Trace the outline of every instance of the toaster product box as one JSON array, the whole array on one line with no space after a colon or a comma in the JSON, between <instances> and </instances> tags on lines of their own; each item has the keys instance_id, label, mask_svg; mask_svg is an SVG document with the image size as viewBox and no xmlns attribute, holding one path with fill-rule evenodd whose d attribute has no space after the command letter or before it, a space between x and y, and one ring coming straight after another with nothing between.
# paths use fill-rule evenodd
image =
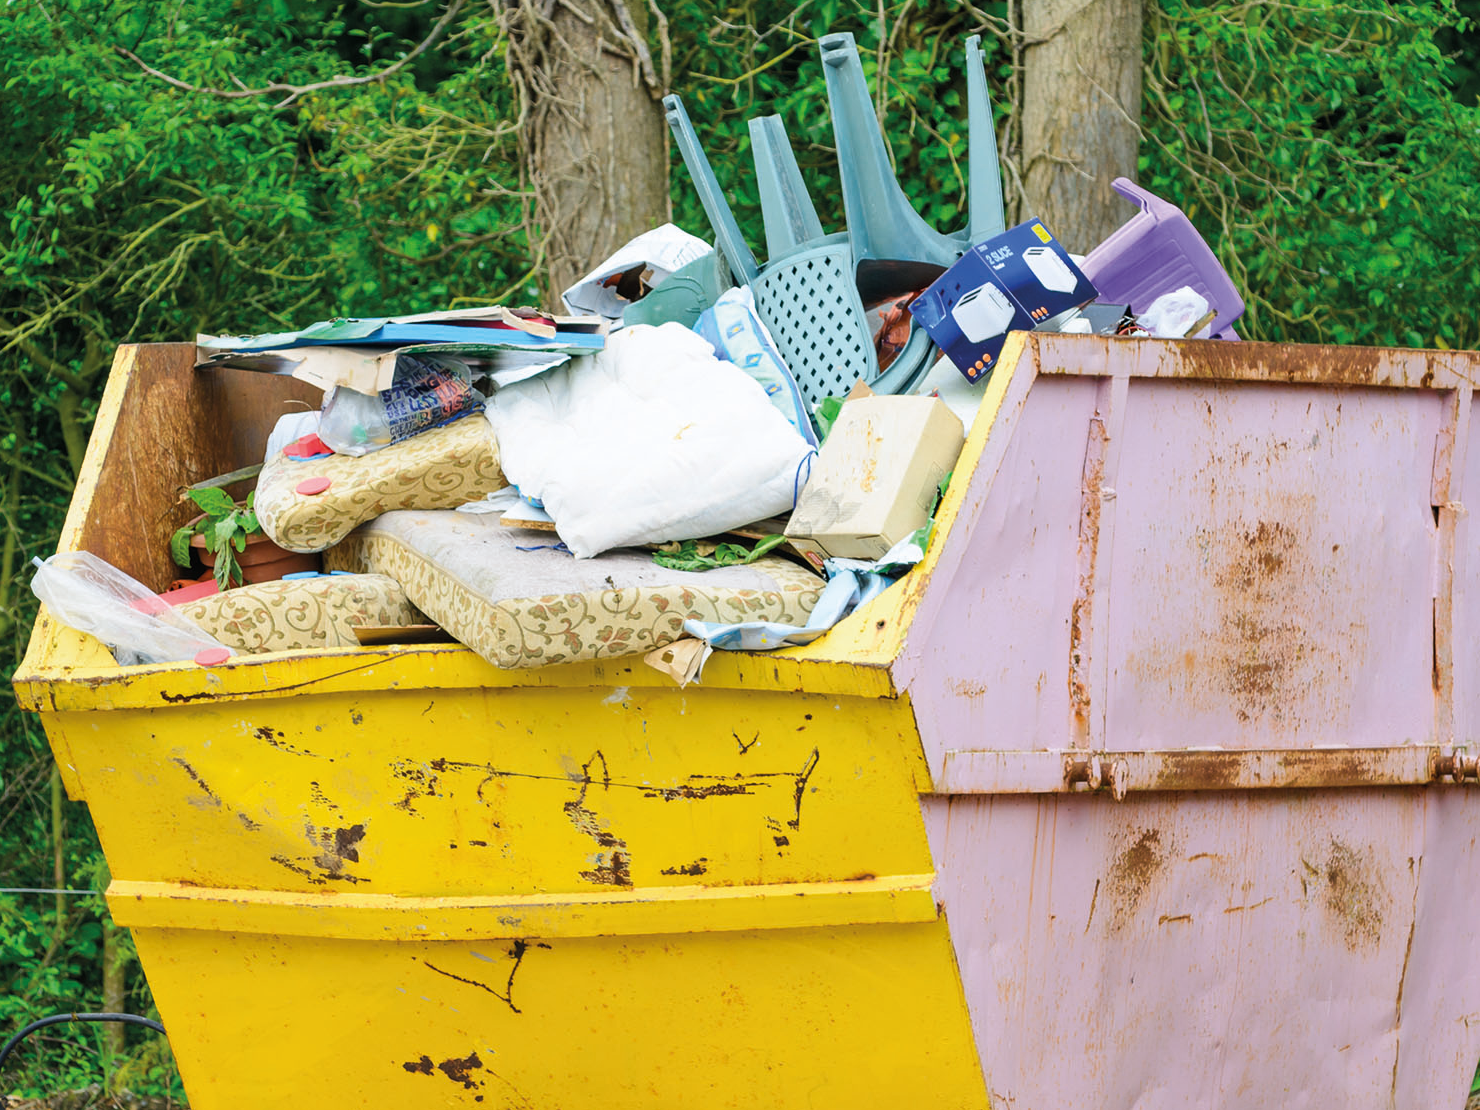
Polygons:
<instances>
[{"instance_id":1,"label":"toaster product box","mask_svg":"<svg viewBox=\"0 0 1480 1110\"><path fill-rule=\"evenodd\" d=\"M1095 299L1096 289L1040 220L1032 219L973 247L908 306L913 316L968 381L978 381L993 367L1010 330L1030 330L1071 310L1077 310Z\"/></svg>"},{"instance_id":2,"label":"toaster product box","mask_svg":"<svg viewBox=\"0 0 1480 1110\"><path fill-rule=\"evenodd\" d=\"M940 483L953 469L965 442L962 422L939 398L920 396L870 396L846 401L822 446L786 530L786 537L818 569L828 557L876 559L927 521Z\"/></svg>"}]
</instances>

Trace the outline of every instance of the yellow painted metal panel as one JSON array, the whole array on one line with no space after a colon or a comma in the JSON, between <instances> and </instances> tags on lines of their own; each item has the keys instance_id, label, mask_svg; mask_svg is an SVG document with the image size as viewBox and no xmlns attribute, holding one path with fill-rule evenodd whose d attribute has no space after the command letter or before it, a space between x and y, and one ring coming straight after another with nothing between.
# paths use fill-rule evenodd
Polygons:
<instances>
[{"instance_id":1,"label":"yellow painted metal panel","mask_svg":"<svg viewBox=\"0 0 1480 1110\"><path fill-rule=\"evenodd\" d=\"M938 918L918 793L931 787L912 710L889 674L914 602L895 590L814 646L769 654L717 653L699 685L681 691L633 657L522 672L497 670L461 647L274 653L207 670L187 663L120 669L98 642L41 616L14 684L22 706L40 711L74 797L85 792L115 879L109 900L133 932L194 1107L424 1105L583 1107L912 1105L924 1091L940 1107L986 1107L987 1096L945 923ZM62 543L75 547L99 519L94 501L112 440L137 433L115 418L143 381L179 380L163 354L140 372L130 350L116 362Z\"/></svg>"},{"instance_id":2,"label":"yellow painted metal panel","mask_svg":"<svg viewBox=\"0 0 1480 1110\"><path fill-rule=\"evenodd\" d=\"M176 884L113 881L106 896L115 922L124 927L182 928L358 940L417 940L615 936L932 921L937 915L932 889L933 874L851 882L774 884L721 887L646 887L634 890L483 897L437 898L333 892L318 894L239 890L209 890Z\"/></svg>"},{"instance_id":3,"label":"yellow painted metal panel","mask_svg":"<svg viewBox=\"0 0 1480 1110\"><path fill-rule=\"evenodd\" d=\"M69 711L130 709L189 704L205 700L248 700L296 689L317 693L369 688L432 689L461 686L567 688L656 682L659 675L635 656L522 670L497 669L460 645L431 645L412 648L277 652L238 658L209 670L187 663L118 668L94 638L62 627L53 642L34 646L13 680L24 709ZM896 695L888 671L880 664L805 659L780 653L723 652L712 656L703 673L705 687L889 697Z\"/></svg>"},{"instance_id":4,"label":"yellow painted metal panel","mask_svg":"<svg viewBox=\"0 0 1480 1110\"><path fill-rule=\"evenodd\" d=\"M987 1099L944 922L611 939L467 943L356 942L149 929L134 932L195 1110L239 1110L245 1104L269 1107L464 1106L573 1110L886 1107L985 1108Z\"/></svg>"},{"instance_id":5,"label":"yellow painted metal panel","mask_svg":"<svg viewBox=\"0 0 1480 1110\"><path fill-rule=\"evenodd\" d=\"M632 686L578 690L525 688L362 692L192 704L186 709L51 714L51 724L78 766L114 876L121 880L188 883L209 888L314 891L333 889L420 896L481 895L744 883L832 882L928 873L932 868L917 801L918 746L908 705L887 700Z\"/></svg>"}]
</instances>

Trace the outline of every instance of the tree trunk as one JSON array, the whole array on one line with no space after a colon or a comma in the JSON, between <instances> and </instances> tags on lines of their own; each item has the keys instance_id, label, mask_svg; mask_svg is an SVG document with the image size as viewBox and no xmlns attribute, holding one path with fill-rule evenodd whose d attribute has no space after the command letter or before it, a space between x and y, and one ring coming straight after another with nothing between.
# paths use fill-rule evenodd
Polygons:
<instances>
[{"instance_id":1,"label":"tree trunk","mask_svg":"<svg viewBox=\"0 0 1480 1110\"><path fill-rule=\"evenodd\" d=\"M1025 37L1022 124L1025 204L1024 218L1039 216L1068 250L1085 254L1134 213L1112 189L1111 181L1121 175L1135 180L1140 119L1142 13L1140 0L1108 0L1087 6L1080 0L1021 0L1022 29Z\"/></svg>"},{"instance_id":2,"label":"tree trunk","mask_svg":"<svg viewBox=\"0 0 1480 1110\"><path fill-rule=\"evenodd\" d=\"M647 44L647 9L625 0L513 0L504 13L509 36L509 69L522 98L525 164L534 198L534 243L543 258L547 302L554 307L563 291L629 239L669 219L667 141L661 98L668 88L666 26L656 7L652 8L663 43L662 74L655 69Z\"/></svg>"}]
</instances>

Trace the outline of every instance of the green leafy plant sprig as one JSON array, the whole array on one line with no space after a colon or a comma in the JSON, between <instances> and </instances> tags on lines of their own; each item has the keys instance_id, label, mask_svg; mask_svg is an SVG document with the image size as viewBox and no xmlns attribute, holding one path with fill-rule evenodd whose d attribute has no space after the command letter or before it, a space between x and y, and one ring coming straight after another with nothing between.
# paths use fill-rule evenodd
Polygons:
<instances>
[{"instance_id":1,"label":"green leafy plant sprig","mask_svg":"<svg viewBox=\"0 0 1480 1110\"><path fill-rule=\"evenodd\" d=\"M215 555L214 576L219 588L223 590L230 588L233 579L240 585L243 577L235 554L245 550L248 537L262 532L254 506L255 491L249 493L244 503L238 503L219 488L189 489L186 494L204 513L203 517L178 529L171 538L171 555L177 564L186 568L191 567L191 540L196 535L203 536L205 548Z\"/></svg>"}]
</instances>

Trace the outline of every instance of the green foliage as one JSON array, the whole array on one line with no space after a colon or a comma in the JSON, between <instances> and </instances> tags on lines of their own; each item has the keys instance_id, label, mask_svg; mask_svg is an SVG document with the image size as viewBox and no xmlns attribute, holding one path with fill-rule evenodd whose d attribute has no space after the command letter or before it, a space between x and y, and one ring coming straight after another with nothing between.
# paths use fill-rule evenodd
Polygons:
<instances>
[{"instance_id":1,"label":"green foliage","mask_svg":"<svg viewBox=\"0 0 1480 1110\"><path fill-rule=\"evenodd\" d=\"M249 537L262 533L254 505L255 491L249 493L244 503L238 503L220 488L189 489L186 494L203 512L199 519L176 530L170 541L171 556L178 565L188 569L191 565L191 540L194 535L202 536L206 550L214 556L213 575L218 587L223 590L242 582L242 575L235 556L244 550Z\"/></svg>"},{"instance_id":2,"label":"green foliage","mask_svg":"<svg viewBox=\"0 0 1480 1110\"><path fill-rule=\"evenodd\" d=\"M678 570L699 571L721 567L749 564L785 542L785 536L773 533L762 538L749 549L742 543L726 542L715 544L692 540L679 541L667 544L652 554L653 561L658 565Z\"/></svg>"},{"instance_id":3,"label":"green foliage","mask_svg":"<svg viewBox=\"0 0 1480 1110\"><path fill-rule=\"evenodd\" d=\"M1480 294L1480 205L1472 184L1480 173L1480 111L1457 100L1449 82L1461 74L1445 59L1437 41L1442 32L1457 33L1461 17L1452 3L1373 5L1321 0L1298 5L1210 6L1191 0L1167 0L1148 11L1146 85L1140 172L1142 184L1182 206L1208 238L1249 302L1243 334L1274 340L1459 348L1480 345L1480 327L1468 307Z\"/></svg>"}]
</instances>

